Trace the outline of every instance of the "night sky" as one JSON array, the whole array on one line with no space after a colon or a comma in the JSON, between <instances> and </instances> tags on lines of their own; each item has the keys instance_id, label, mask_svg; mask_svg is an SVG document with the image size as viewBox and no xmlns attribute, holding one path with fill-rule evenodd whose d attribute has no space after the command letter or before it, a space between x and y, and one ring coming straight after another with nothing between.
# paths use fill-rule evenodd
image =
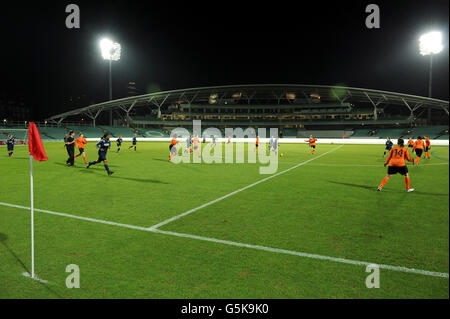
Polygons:
<instances>
[{"instance_id":1,"label":"night sky","mask_svg":"<svg viewBox=\"0 0 450 319\"><path fill-rule=\"evenodd\" d=\"M135 80L139 93L143 94L155 89L168 90L204 86L244 84L268 84L272 83L341 85L378 89L427 96L429 59L419 54L418 39L421 34L432 29L440 30L444 36L444 50L434 58L433 97L448 100L449 40L448 1L227 1L183 1L75 1L37 1L27 4L2 4L0 18L2 73L0 96L22 99L33 108L34 121L68 110L68 99L85 95L79 106L85 106L91 102L101 102L108 99L108 63L101 58L98 41L106 35L122 45L121 61L113 63L113 98L125 97L127 82ZM79 4L81 12L81 29L67 29L65 25L65 6L71 3ZM371 3L379 4L381 14L381 29L367 29L365 7Z\"/></svg>"}]
</instances>

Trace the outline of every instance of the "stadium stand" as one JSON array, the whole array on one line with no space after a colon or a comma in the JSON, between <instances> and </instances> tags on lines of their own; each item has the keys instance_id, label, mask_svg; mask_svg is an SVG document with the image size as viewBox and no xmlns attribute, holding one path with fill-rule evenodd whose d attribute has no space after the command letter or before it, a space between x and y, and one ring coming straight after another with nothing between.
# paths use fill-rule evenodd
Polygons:
<instances>
[{"instance_id":1,"label":"stadium stand","mask_svg":"<svg viewBox=\"0 0 450 319\"><path fill-rule=\"evenodd\" d=\"M81 120L88 117L94 126L109 117L109 125L134 127L140 136L145 136L148 129L168 129L176 127L192 127L192 120L201 120L205 125L219 128L232 127L276 127L280 130L286 129L284 136L297 136L293 129L343 130L350 127L357 129L380 127L408 127L433 123L431 114L427 119L424 110L429 109L433 114L436 124L445 124L444 114L448 115L448 101L392 92L338 86L271 84L261 85L237 85L183 89L153 93L94 104L50 117L46 120L58 125L69 118ZM107 114L112 110L119 116L114 119ZM370 135L359 132L354 137ZM380 135L391 134L388 130ZM398 135L395 130L392 134Z\"/></svg>"},{"instance_id":2,"label":"stadium stand","mask_svg":"<svg viewBox=\"0 0 450 319\"><path fill-rule=\"evenodd\" d=\"M341 138L345 135L345 136L350 137L353 135L353 131L347 130L298 130L297 132L297 136L295 137L302 138L308 138L311 134L313 137L320 138Z\"/></svg>"},{"instance_id":3,"label":"stadium stand","mask_svg":"<svg viewBox=\"0 0 450 319\"><path fill-rule=\"evenodd\" d=\"M436 137L435 139L440 140L449 140L449 135L447 132L447 134Z\"/></svg>"},{"instance_id":4,"label":"stadium stand","mask_svg":"<svg viewBox=\"0 0 450 319\"><path fill-rule=\"evenodd\" d=\"M121 133L124 138L130 138L136 133L138 137L168 137L172 129L179 127L185 128L192 134L193 120L201 120L202 131L201 136L206 128L211 127L219 129L225 137L225 128L253 128L258 133L259 128L266 128L266 137L271 136L269 128L277 128L280 137L305 139L311 135L318 138L340 138L365 139L406 138L427 135L432 139L448 139L448 124L448 101L399 93L359 88L313 85L262 84L264 85L240 85L194 88L152 93L99 103L73 110L47 118L44 125L38 125L43 138L49 140L61 140L69 129L82 133L89 138L98 138L106 132L110 133L113 138L117 138ZM441 126L430 126L437 123Z\"/></svg>"},{"instance_id":5,"label":"stadium stand","mask_svg":"<svg viewBox=\"0 0 450 319\"><path fill-rule=\"evenodd\" d=\"M117 127L111 126L107 126L101 125L103 126L98 126L101 131L103 134L108 133L110 133L112 137L119 137L119 136L121 133L124 138L129 138L133 137L135 132L133 129L126 127L121 127L123 126Z\"/></svg>"},{"instance_id":6,"label":"stadium stand","mask_svg":"<svg viewBox=\"0 0 450 319\"><path fill-rule=\"evenodd\" d=\"M66 133L67 134L69 130L67 128L61 127L50 127L38 126L38 129L42 139L45 140L63 140Z\"/></svg>"},{"instance_id":7,"label":"stadium stand","mask_svg":"<svg viewBox=\"0 0 450 319\"><path fill-rule=\"evenodd\" d=\"M72 130L74 131L76 136L78 136L79 133L83 133L83 135L87 138L99 138L103 133L104 135L103 131L100 130L99 127L85 126L76 126L70 125L72 126L65 126L66 130Z\"/></svg>"},{"instance_id":8,"label":"stadium stand","mask_svg":"<svg viewBox=\"0 0 450 319\"><path fill-rule=\"evenodd\" d=\"M435 139L442 136L448 138L448 126L427 126L423 127L414 127L410 133L405 135L405 137L408 137L427 136L431 139ZM447 134L443 133L447 130Z\"/></svg>"},{"instance_id":9,"label":"stadium stand","mask_svg":"<svg viewBox=\"0 0 450 319\"><path fill-rule=\"evenodd\" d=\"M405 128L372 128L370 129L355 129L353 135L350 137L355 138L381 138L383 139L387 137L394 138L398 138L403 137L407 129Z\"/></svg>"},{"instance_id":10,"label":"stadium stand","mask_svg":"<svg viewBox=\"0 0 450 319\"><path fill-rule=\"evenodd\" d=\"M327 130L311 129L284 128L279 131L282 138L307 138L311 135L317 138L342 138L345 133L345 138L382 139L389 137L394 139L401 138L407 138L427 135L432 139L444 140L449 139L448 126L422 126L424 127L384 128L360 128L340 130L330 129ZM46 141L62 141L64 137L70 130L74 130L77 135L80 131L88 138L100 138L104 133L109 132L113 138L117 138L121 133L124 138L131 138L136 131L138 137L155 138L165 138L170 137L171 128L162 129L160 128L142 128L134 129L125 127L103 126L91 127L93 126L84 126L70 125L58 127L51 126L37 125L42 139ZM6 140L10 133L17 135L14 130L24 130L26 127L22 125L16 126L0 126L0 140ZM186 127L187 134L178 134L179 138L184 138L190 134L194 135L192 128ZM243 132L249 128L253 128L258 135L258 127L242 127ZM266 128L266 135L261 137L270 138L270 130ZM202 127L200 136L201 138L208 127ZM224 127L220 131L222 136L226 136ZM21 131L17 138L22 139L23 132Z\"/></svg>"},{"instance_id":11,"label":"stadium stand","mask_svg":"<svg viewBox=\"0 0 450 319\"><path fill-rule=\"evenodd\" d=\"M169 135L165 130L161 129L139 129L139 131L143 131L143 136L146 137L152 138L153 137L169 137Z\"/></svg>"},{"instance_id":12,"label":"stadium stand","mask_svg":"<svg viewBox=\"0 0 450 319\"><path fill-rule=\"evenodd\" d=\"M282 130L283 134L283 137L288 138L288 137L290 138L297 137L297 129L289 128L287 128Z\"/></svg>"}]
</instances>

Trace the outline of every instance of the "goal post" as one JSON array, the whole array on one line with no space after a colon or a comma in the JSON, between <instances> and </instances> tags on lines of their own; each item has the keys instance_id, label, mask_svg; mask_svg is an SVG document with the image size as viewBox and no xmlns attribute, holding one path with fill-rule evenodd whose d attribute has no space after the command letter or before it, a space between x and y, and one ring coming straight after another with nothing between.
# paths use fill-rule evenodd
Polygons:
<instances>
[{"instance_id":1,"label":"goal post","mask_svg":"<svg viewBox=\"0 0 450 319\"><path fill-rule=\"evenodd\" d=\"M15 145L26 145L28 141L28 129L16 129L0 128L0 145L5 145L6 141L9 137L11 134L15 139Z\"/></svg>"}]
</instances>

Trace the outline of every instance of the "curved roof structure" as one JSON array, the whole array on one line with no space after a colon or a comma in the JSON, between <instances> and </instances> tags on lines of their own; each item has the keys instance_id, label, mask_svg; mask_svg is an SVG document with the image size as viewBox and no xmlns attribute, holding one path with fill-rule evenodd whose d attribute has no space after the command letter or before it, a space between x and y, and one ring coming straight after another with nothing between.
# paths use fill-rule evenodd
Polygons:
<instances>
[{"instance_id":1,"label":"curved roof structure","mask_svg":"<svg viewBox=\"0 0 450 319\"><path fill-rule=\"evenodd\" d=\"M145 106L151 108L163 109L169 105L180 104L205 104L206 108L212 96L217 103L221 104L238 96L241 101L246 101L249 105L262 104L272 101L272 105L296 104L300 99L304 105L306 100L311 104L318 103L330 103L343 105L349 103L356 105L361 104L372 105L376 120L379 109L387 105L398 105L408 108L412 119L416 111L425 108L440 109L449 114L449 102L442 100L406 94L378 90L337 86L313 85L283 84L263 84L261 85L236 85L207 87L183 89L160 92L124 98L100 103L77 109L50 117L47 121L61 122L68 117L76 115L86 115L94 121L101 112L116 109L124 111L127 116L133 108Z\"/></svg>"}]
</instances>

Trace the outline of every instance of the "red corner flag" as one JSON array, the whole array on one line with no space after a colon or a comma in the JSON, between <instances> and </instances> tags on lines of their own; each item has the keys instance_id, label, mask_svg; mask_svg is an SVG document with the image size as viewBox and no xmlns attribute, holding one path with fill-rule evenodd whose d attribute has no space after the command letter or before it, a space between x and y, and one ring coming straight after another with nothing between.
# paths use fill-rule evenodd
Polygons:
<instances>
[{"instance_id":1,"label":"red corner flag","mask_svg":"<svg viewBox=\"0 0 450 319\"><path fill-rule=\"evenodd\" d=\"M44 161L48 160L37 128L34 122L30 122L29 124L28 141L29 148L29 152L33 157L36 161Z\"/></svg>"},{"instance_id":2,"label":"red corner flag","mask_svg":"<svg viewBox=\"0 0 450 319\"><path fill-rule=\"evenodd\" d=\"M33 158L37 161L44 161L48 160L38 131L36 126L34 122L30 122L29 124L28 141L30 157L30 195L31 201L30 200L31 223L31 273L24 273L24 275L30 277L35 280L39 280L35 275L34 262L34 198L33 175Z\"/></svg>"}]
</instances>

